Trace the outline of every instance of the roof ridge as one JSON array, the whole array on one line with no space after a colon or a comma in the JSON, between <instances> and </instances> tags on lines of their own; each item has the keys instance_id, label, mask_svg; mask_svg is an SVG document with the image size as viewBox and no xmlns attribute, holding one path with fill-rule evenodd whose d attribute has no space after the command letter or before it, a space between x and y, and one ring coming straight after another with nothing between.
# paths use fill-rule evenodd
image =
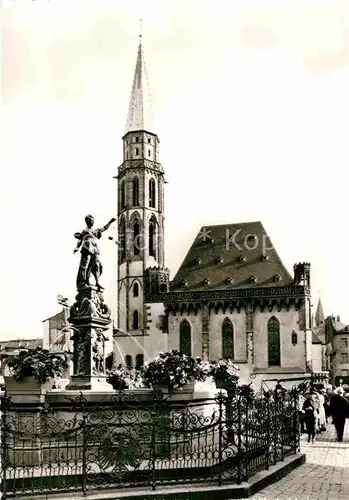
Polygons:
<instances>
[{"instance_id":1,"label":"roof ridge","mask_svg":"<svg viewBox=\"0 0 349 500\"><path fill-rule=\"evenodd\" d=\"M200 229L206 227L220 227L236 225L241 224L241 225L254 224L261 224L264 230L264 227L261 221L256 220L254 221L236 222L230 223L212 224L205 224L200 226Z\"/></svg>"}]
</instances>

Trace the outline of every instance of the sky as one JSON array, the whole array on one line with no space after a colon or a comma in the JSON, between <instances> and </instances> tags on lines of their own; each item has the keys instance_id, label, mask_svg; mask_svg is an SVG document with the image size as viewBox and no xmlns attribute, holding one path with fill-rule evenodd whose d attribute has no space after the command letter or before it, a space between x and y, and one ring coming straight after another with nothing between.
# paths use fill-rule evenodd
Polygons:
<instances>
[{"instance_id":1,"label":"sky","mask_svg":"<svg viewBox=\"0 0 349 500\"><path fill-rule=\"evenodd\" d=\"M349 322L348 297L349 275L347 209L347 170L349 163L349 2L342 0L239 1L229 0L132 0L2 0L2 76L0 155L0 207L2 232L0 258L1 300L0 340L42 336L42 320L60 310L56 298L59 293L74 301L79 254L73 255L75 232L83 228L85 214L94 213L98 227L117 215L116 173L122 161L122 141L137 52L140 17L156 127L160 139L161 159L166 174L165 211L166 264L174 275L201 226L261 220L273 243L291 274L294 262L310 261L314 310L320 295L326 314L340 315L343 322ZM117 247L107 238L100 244L104 270L105 300L116 314Z\"/></svg>"}]
</instances>

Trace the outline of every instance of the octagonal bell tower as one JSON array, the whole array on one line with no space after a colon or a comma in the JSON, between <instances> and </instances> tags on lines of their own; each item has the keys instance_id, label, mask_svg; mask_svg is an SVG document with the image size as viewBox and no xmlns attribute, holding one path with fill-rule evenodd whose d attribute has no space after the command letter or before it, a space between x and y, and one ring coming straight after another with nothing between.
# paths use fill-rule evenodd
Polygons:
<instances>
[{"instance_id":1,"label":"octagonal bell tower","mask_svg":"<svg viewBox=\"0 0 349 500\"><path fill-rule=\"evenodd\" d=\"M159 139L153 128L152 122L150 98L141 37L140 38L135 71L131 94L127 122L123 142L123 162L118 170L118 233L119 237L118 272L118 299L117 336L121 336L127 332L128 336L141 337L147 334L146 327L146 312L144 304L145 282L146 270L149 268L164 269L164 172L159 160ZM143 343L138 337L137 343Z\"/></svg>"}]
</instances>

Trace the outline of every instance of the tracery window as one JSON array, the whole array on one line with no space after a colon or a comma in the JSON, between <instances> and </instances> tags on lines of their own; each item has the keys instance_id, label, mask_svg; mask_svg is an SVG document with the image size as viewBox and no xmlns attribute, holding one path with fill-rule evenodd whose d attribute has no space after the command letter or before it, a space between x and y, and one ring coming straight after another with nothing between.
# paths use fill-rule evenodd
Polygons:
<instances>
[{"instance_id":1,"label":"tracery window","mask_svg":"<svg viewBox=\"0 0 349 500\"><path fill-rule=\"evenodd\" d=\"M132 356L130 355L126 355L125 357L125 361L126 365L129 369L132 369L133 367Z\"/></svg>"},{"instance_id":2,"label":"tracery window","mask_svg":"<svg viewBox=\"0 0 349 500\"><path fill-rule=\"evenodd\" d=\"M138 310L136 310L133 312L132 325L132 329L135 330L139 329L139 314Z\"/></svg>"},{"instance_id":3,"label":"tracery window","mask_svg":"<svg viewBox=\"0 0 349 500\"><path fill-rule=\"evenodd\" d=\"M268 362L269 366L280 366L281 362L280 343L280 324L277 318L273 316L270 319L268 323Z\"/></svg>"},{"instance_id":4,"label":"tracery window","mask_svg":"<svg viewBox=\"0 0 349 500\"><path fill-rule=\"evenodd\" d=\"M132 198L133 206L139 206L139 181L138 177L134 177L132 183Z\"/></svg>"},{"instance_id":5,"label":"tracery window","mask_svg":"<svg viewBox=\"0 0 349 500\"><path fill-rule=\"evenodd\" d=\"M125 219L122 219L120 223L119 235L120 241L120 247L119 245L120 251L120 256L121 260L125 259L126 257L126 228Z\"/></svg>"},{"instance_id":6,"label":"tracery window","mask_svg":"<svg viewBox=\"0 0 349 500\"><path fill-rule=\"evenodd\" d=\"M190 356L192 355L191 334L191 329L190 325L188 321L184 319L181 323L180 326L180 346L179 348L180 352L186 355Z\"/></svg>"},{"instance_id":7,"label":"tracery window","mask_svg":"<svg viewBox=\"0 0 349 500\"><path fill-rule=\"evenodd\" d=\"M153 219L151 219L149 223L149 256L151 256L156 257L155 246L156 223L157 222Z\"/></svg>"},{"instance_id":8,"label":"tracery window","mask_svg":"<svg viewBox=\"0 0 349 500\"><path fill-rule=\"evenodd\" d=\"M155 187L156 189L155 181L152 177L149 181L149 206L153 208L155 208L156 194Z\"/></svg>"},{"instance_id":9,"label":"tracery window","mask_svg":"<svg viewBox=\"0 0 349 500\"><path fill-rule=\"evenodd\" d=\"M232 359L234 359L234 330L232 322L227 318L223 321L222 328L222 358L227 359L227 358Z\"/></svg>"},{"instance_id":10,"label":"tracery window","mask_svg":"<svg viewBox=\"0 0 349 500\"><path fill-rule=\"evenodd\" d=\"M134 220L133 227L133 243L134 255L139 255L140 253L140 227L138 219L137 218Z\"/></svg>"},{"instance_id":11,"label":"tracery window","mask_svg":"<svg viewBox=\"0 0 349 500\"><path fill-rule=\"evenodd\" d=\"M135 367L138 371L144 364L144 355L142 354L137 354L136 357Z\"/></svg>"}]
</instances>

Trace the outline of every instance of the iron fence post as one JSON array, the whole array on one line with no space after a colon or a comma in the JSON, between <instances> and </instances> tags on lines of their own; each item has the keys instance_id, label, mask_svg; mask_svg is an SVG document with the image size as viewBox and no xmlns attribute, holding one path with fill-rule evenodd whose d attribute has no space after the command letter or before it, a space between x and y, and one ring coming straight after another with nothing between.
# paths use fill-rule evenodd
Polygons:
<instances>
[{"instance_id":1,"label":"iron fence post","mask_svg":"<svg viewBox=\"0 0 349 500\"><path fill-rule=\"evenodd\" d=\"M87 442L86 444L87 437L86 428L86 415L85 406L83 402L82 403L82 442L83 440L82 447L82 462L83 482L82 487L83 495L86 496L87 494L87 470L86 451Z\"/></svg>"},{"instance_id":2,"label":"iron fence post","mask_svg":"<svg viewBox=\"0 0 349 500\"><path fill-rule=\"evenodd\" d=\"M242 483L241 472L242 451L242 445L241 438L242 440L241 431L242 426L241 423L241 395L237 398L238 418L238 433L237 431L238 439L238 447L237 454L238 460L237 465L238 469L237 474L237 479L238 483Z\"/></svg>"},{"instance_id":3,"label":"iron fence post","mask_svg":"<svg viewBox=\"0 0 349 500\"><path fill-rule=\"evenodd\" d=\"M7 402L7 395L5 391L2 395L0 402L0 438L1 448L0 461L1 459L0 468L0 475L2 482L1 488L2 494L2 498L5 499L7 495L6 486L7 459L7 432L6 434L7 426L7 414L6 410Z\"/></svg>"},{"instance_id":4,"label":"iron fence post","mask_svg":"<svg viewBox=\"0 0 349 500\"><path fill-rule=\"evenodd\" d=\"M249 472L248 468L249 464L249 451L250 453L249 444L249 398L246 398L245 403L245 421L246 419L245 426L245 453L244 476L244 480L247 481L248 480Z\"/></svg>"},{"instance_id":5,"label":"iron fence post","mask_svg":"<svg viewBox=\"0 0 349 500\"><path fill-rule=\"evenodd\" d=\"M267 401L267 453L266 470L270 469L269 468L270 448L270 444L271 440L270 435L270 399L268 396Z\"/></svg>"},{"instance_id":6,"label":"iron fence post","mask_svg":"<svg viewBox=\"0 0 349 500\"><path fill-rule=\"evenodd\" d=\"M222 453L223 445L222 441L223 437L223 421L222 423L223 415L223 396L224 395L220 394L219 401L219 468L218 483L220 487L222 484L222 464L223 460ZM226 414L226 418L227 420L227 416Z\"/></svg>"},{"instance_id":7,"label":"iron fence post","mask_svg":"<svg viewBox=\"0 0 349 500\"><path fill-rule=\"evenodd\" d=\"M274 432L273 431L274 437L274 466L278 460L277 457L278 436L278 430L279 432L278 425L278 396L276 392L275 391L274 400L274 416L273 420Z\"/></svg>"},{"instance_id":8,"label":"iron fence post","mask_svg":"<svg viewBox=\"0 0 349 500\"><path fill-rule=\"evenodd\" d=\"M300 418L298 409L299 403L298 404L299 394L295 392L294 397L294 430L295 436L294 445L295 454L300 451Z\"/></svg>"},{"instance_id":9,"label":"iron fence post","mask_svg":"<svg viewBox=\"0 0 349 500\"><path fill-rule=\"evenodd\" d=\"M152 411L152 415L151 436L151 455L152 477L152 482L151 486L153 491L155 491L156 487L156 424L157 416L156 405L156 401L154 401L154 405Z\"/></svg>"},{"instance_id":10,"label":"iron fence post","mask_svg":"<svg viewBox=\"0 0 349 500\"><path fill-rule=\"evenodd\" d=\"M281 445L281 455L280 460L283 461L284 459L284 425L285 405L285 399L283 395L281 395L280 401L281 405L280 412L279 416L281 432L280 431Z\"/></svg>"}]
</instances>

